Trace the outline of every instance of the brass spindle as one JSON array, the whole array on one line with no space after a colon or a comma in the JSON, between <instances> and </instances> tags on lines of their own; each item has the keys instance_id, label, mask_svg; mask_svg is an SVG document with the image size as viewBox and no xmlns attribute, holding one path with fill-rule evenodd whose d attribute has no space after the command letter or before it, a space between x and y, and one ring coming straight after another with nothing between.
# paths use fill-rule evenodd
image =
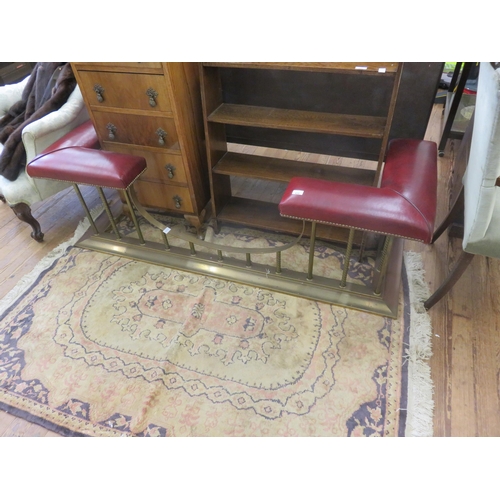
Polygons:
<instances>
[{"instance_id":1,"label":"brass spindle","mask_svg":"<svg viewBox=\"0 0 500 500\"><path fill-rule=\"evenodd\" d=\"M382 254L379 268L380 272L376 288L374 292L375 295L380 295L381 293L382 286L388 267L389 257L394 239L393 237L387 236L385 240L384 246L382 250Z\"/></svg>"},{"instance_id":2,"label":"brass spindle","mask_svg":"<svg viewBox=\"0 0 500 500\"><path fill-rule=\"evenodd\" d=\"M218 257L218 261L221 262L223 262L223 255L221 250L217 250Z\"/></svg>"},{"instance_id":3,"label":"brass spindle","mask_svg":"<svg viewBox=\"0 0 500 500\"><path fill-rule=\"evenodd\" d=\"M383 247L386 242L386 237L381 235L379 235L377 243L376 255L375 260L377 268L378 270L380 267L380 259Z\"/></svg>"},{"instance_id":4,"label":"brass spindle","mask_svg":"<svg viewBox=\"0 0 500 500\"><path fill-rule=\"evenodd\" d=\"M346 287L346 283L349 265L350 265L350 259L351 255L355 231L354 229L350 229L349 234L347 247L345 257L342 276L340 284L342 288Z\"/></svg>"},{"instance_id":5,"label":"brass spindle","mask_svg":"<svg viewBox=\"0 0 500 500\"><path fill-rule=\"evenodd\" d=\"M92 226L96 234L100 234L98 229L93 219L86 203L76 182L73 186L88 218L90 223Z\"/></svg>"},{"instance_id":6,"label":"brass spindle","mask_svg":"<svg viewBox=\"0 0 500 500\"><path fill-rule=\"evenodd\" d=\"M281 252L276 252L276 274L281 274L282 270L281 265Z\"/></svg>"},{"instance_id":7,"label":"brass spindle","mask_svg":"<svg viewBox=\"0 0 500 500\"><path fill-rule=\"evenodd\" d=\"M358 262L362 262L363 257L366 244L366 233L367 232L363 231L362 236L360 247L359 249Z\"/></svg>"},{"instance_id":8,"label":"brass spindle","mask_svg":"<svg viewBox=\"0 0 500 500\"><path fill-rule=\"evenodd\" d=\"M248 268L252 267L251 256L251 254L250 253L246 253L246 267Z\"/></svg>"},{"instance_id":9,"label":"brass spindle","mask_svg":"<svg viewBox=\"0 0 500 500\"><path fill-rule=\"evenodd\" d=\"M97 187L98 192L102 201L107 214L113 229L118 239L122 239L120 234L114 218L108 203L102 188L101 187Z\"/></svg>"},{"instance_id":10,"label":"brass spindle","mask_svg":"<svg viewBox=\"0 0 500 500\"><path fill-rule=\"evenodd\" d=\"M143 236L135 214L128 190L124 190L124 194L130 213L133 222L137 232L139 240L141 244L145 244L145 241Z\"/></svg>"},{"instance_id":11,"label":"brass spindle","mask_svg":"<svg viewBox=\"0 0 500 500\"><path fill-rule=\"evenodd\" d=\"M162 235L166 250L170 250L170 247L168 239L166 234L162 230Z\"/></svg>"},{"instance_id":12,"label":"brass spindle","mask_svg":"<svg viewBox=\"0 0 500 500\"><path fill-rule=\"evenodd\" d=\"M309 260L308 267L307 280L312 280L313 278L313 267L315 247L316 231L316 222L312 222L310 239L310 243Z\"/></svg>"},{"instance_id":13,"label":"brass spindle","mask_svg":"<svg viewBox=\"0 0 500 500\"><path fill-rule=\"evenodd\" d=\"M191 255L196 255L196 251L195 248L194 243L190 242L189 243L190 251Z\"/></svg>"}]
</instances>

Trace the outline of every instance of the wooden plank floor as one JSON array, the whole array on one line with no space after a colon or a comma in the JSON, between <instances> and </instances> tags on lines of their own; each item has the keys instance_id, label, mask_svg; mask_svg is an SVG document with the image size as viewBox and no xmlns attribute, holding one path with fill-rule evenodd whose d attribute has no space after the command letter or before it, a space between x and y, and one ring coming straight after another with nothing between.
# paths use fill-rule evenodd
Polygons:
<instances>
[{"instance_id":1,"label":"wooden plank floor","mask_svg":"<svg viewBox=\"0 0 500 500\"><path fill-rule=\"evenodd\" d=\"M474 436L491 437L500 435L500 301L498 294L500 283L500 260L476 255L470 266L449 294L429 311L433 328L433 355L430 362L435 391L434 436ZM461 238L450 238L445 232L432 247L414 242L405 242L405 249L422 252L427 281L431 292L436 289L461 251ZM461 174L456 181L455 169L461 168L457 159L460 141L449 141L444 156L439 162L438 206L437 225L443 219L448 210L450 193L461 180ZM442 106L435 106L425 138L439 142L441 131Z\"/></svg>"},{"instance_id":2,"label":"wooden plank floor","mask_svg":"<svg viewBox=\"0 0 500 500\"><path fill-rule=\"evenodd\" d=\"M433 354L431 368L435 389L434 436L500 436L500 298L497 292L500 288L500 260L476 256L468 269L449 295L430 311L433 328ZM41 245L30 238L30 227L16 219L9 207L0 203L0 298L13 288L19 279L31 270L39 260L53 248L70 237L84 214L73 190L67 190L36 206L34 213L41 223L46 239ZM444 234L432 247L414 242L405 242L405 249L421 252L430 289L434 290L446 274L449 266L459 253L461 241ZM437 221L441 221L447 211L450 186L459 141L450 141L443 158L439 158L439 205ZM57 436L53 432L0 411L0 436ZM272 182L263 189L254 179L247 183L240 178L234 182L234 189L247 195L250 190L258 199L264 194L268 199L279 200L283 187ZM284 156L293 159L373 167L360 161L289 152ZM442 124L442 106L435 105L425 138L439 142ZM99 203L96 191L89 187L83 191L91 207ZM245 152L259 152L256 148L246 147Z\"/></svg>"}]
</instances>

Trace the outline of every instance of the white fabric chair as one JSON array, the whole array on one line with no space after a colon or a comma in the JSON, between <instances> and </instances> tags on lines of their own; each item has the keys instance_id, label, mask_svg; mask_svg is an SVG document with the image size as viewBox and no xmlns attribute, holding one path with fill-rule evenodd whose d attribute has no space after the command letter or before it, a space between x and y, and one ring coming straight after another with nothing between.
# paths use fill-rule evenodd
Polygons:
<instances>
[{"instance_id":1,"label":"white fabric chair","mask_svg":"<svg viewBox=\"0 0 500 500\"><path fill-rule=\"evenodd\" d=\"M66 103L59 109L34 122L29 124L23 129L22 138L28 162L57 140L89 118L79 87L77 85ZM38 179L33 179L23 171L15 181L10 181L0 175L0 196L13 210L18 218L31 225L33 229L31 236L38 241L42 241L44 237L39 224L31 213L31 205L43 200L68 187L68 183ZM29 78L29 76L21 82L0 87L0 117L4 115L13 104L21 99L23 90ZM0 153L3 147L0 143Z\"/></svg>"},{"instance_id":2,"label":"white fabric chair","mask_svg":"<svg viewBox=\"0 0 500 500\"><path fill-rule=\"evenodd\" d=\"M463 253L448 277L432 297L426 301L425 306L428 309L444 296L458 280L470 263L474 255L478 254L489 257L500 258L500 70L497 63L480 63L480 68L469 157L463 180L463 199L458 206L463 202L464 232L462 247ZM438 234L442 234L442 226ZM453 217L448 216L451 222Z\"/></svg>"},{"instance_id":3,"label":"white fabric chair","mask_svg":"<svg viewBox=\"0 0 500 500\"><path fill-rule=\"evenodd\" d=\"M494 69L490 63L480 63L480 80L478 86L472 143L468 165L463 179L465 207L464 218L464 233L463 248L465 252L500 258L500 189L498 182L500 175L500 69Z\"/></svg>"}]
</instances>

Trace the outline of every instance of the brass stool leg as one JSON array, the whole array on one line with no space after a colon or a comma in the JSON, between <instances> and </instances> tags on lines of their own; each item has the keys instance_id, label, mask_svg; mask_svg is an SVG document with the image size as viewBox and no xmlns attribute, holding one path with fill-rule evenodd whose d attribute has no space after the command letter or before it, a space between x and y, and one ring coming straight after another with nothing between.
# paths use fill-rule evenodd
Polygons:
<instances>
[{"instance_id":1,"label":"brass stool leg","mask_svg":"<svg viewBox=\"0 0 500 500\"><path fill-rule=\"evenodd\" d=\"M364 231L363 230L361 243L360 245L358 258L358 262L362 262L362 260L364 256L364 252L366 244L366 232Z\"/></svg>"},{"instance_id":2,"label":"brass stool leg","mask_svg":"<svg viewBox=\"0 0 500 500\"><path fill-rule=\"evenodd\" d=\"M282 270L281 265L281 252L276 252L276 274L281 274Z\"/></svg>"},{"instance_id":3,"label":"brass stool leg","mask_svg":"<svg viewBox=\"0 0 500 500\"><path fill-rule=\"evenodd\" d=\"M376 251L375 262L378 267L376 268L380 268L380 258L382 251L384 245L386 241L386 237L383 235L378 235L377 247Z\"/></svg>"},{"instance_id":4,"label":"brass stool leg","mask_svg":"<svg viewBox=\"0 0 500 500\"><path fill-rule=\"evenodd\" d=\"M382 250L381 262L379 267L380 271L378 282L376 288L374 292L375 295L380 295L383 283L388 266L389 256L391 252L392 246L394 239L394 237L387 236Z\"/></svg>"},{"instance_id":5,"label":"brass stool leg","mask_svg":"<svg viewBox=\"0 0 500 500\"><path fill-rule=\"evenodd\" d=\"M170 250L170 247L167 236L162 230L162 235L166 250Z\"/></svg>"},{"instance_id":6,"label":"brass stool leg","mask_svg":"<svg viewBox=\"0 0 500 500\"><path fill-rule=\"evenodd\" d=\"M352 249L355 231L354 229L350 229L349 234L347 247L345 256L345 260L343 268L343 272L340 284L340 287L344 288L346 286L346 282Z\"/></svg>"},{"instance_id":7,"label":"brass stool leg","mask_svg":"<svg viewBox=\"0 0 500 500\"><path fill-rule=\"evenodd\" d=\"M97 186L97 190L103 203L103 205L105 209L112 226L113 229L118 239L122 239L118 229L113 216L110 208L102 188Z\"/></svg>"},{"instance_id":8,"label":"brass stool leg","mask_svg":"<svg viewBox=\"0 0 500 500\"><path fill-rule=\"evenodd\" d=\"M89 220L96 234L100 234L98 229L91 215L87 205L85 201L77 184L75 183L74 182L73 186L77 194Z\"/></svg>"},{"instance_id":9,"label":"brass stool leg","mask_svg":"<svg viewBox=\"0 0 500 500\"><path fill-rule=\"evenodd\" d=\"M310 241L309 262L308 267L307 280L312 280L313 278L313 265L315 248L316 230L316 222L312 222L311 231Z\"/></svg>"},{"instance_id":10,"label":"brass stool leg","mask_svg":"<svg viewBox=\"0 0 500 500\"><path fill-rule=\"evenodd\" d=\"M124 194L130 213L132 219L135 227L137 231L139 240L141 244L146 244L136 217L130 197L128 190L124 190Z\"/></svg>"}]
</instances>

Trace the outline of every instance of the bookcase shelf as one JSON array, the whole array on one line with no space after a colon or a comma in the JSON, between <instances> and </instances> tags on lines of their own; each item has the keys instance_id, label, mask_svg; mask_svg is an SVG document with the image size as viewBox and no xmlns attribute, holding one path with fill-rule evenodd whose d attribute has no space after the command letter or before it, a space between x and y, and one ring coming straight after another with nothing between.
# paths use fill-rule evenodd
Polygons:
<instances>
[{"instance_id":1,"label":"bookcase shelf","mask_svg":"<svg viewBox=\"0 0 500 500\"><path fill-rule=\"evenodd\" d=\"M208 116L208 122L245 126L330 134L381 139L385 130L386 118L368 116L339 114L274 108L231 104L222 104Z\"/></svg>"},{"instance_id":2,"label":"bookcase shelf","mask_svg":"<svg viewBox=\"0 0 500 500\"><path fill-rule=\"evenodd\" d=\"M227 152L213 168L212 173L260 179L270 181L289 182L293 177L302 176L305 172L310 177L327 180L335 180L341 182L369 185L373 184L375 172L371 170L330 165L262 156L232 152Z\"/></svg>"},{"instance_id":3,"label":"bookcase shelf","mask_svg":"<svg viewBox=\"0 0 500 500\"><path fill-rule=\"evenodd\" d=\"M403 67L402 63L224 63L207 62L200 65L202 100L213 215L216 229L222 221L289 233L298 234L302 229L301 222L279 217L278 204L233 196L230 179L235 176L268 181L288 182L295 176L312 177L366 185L377 185L387 145ZM254 144L266 146L266 139L262 140L262 134L279 134L282 142L291 145L292 150L315 153L314 142L319 136L323 140L335 136L360 138L369 141L377 140L380 146L376 171L371 170L322 164L228 151L228 130L236 130L241 137L256 137ZM376 81L391 79L389 92L370 94L383 100L383 113L359 113L359 106L351 113L342 111L346 95L338 95L329 90L336 75L349 75L353 78L367 78L368 85L376 85ZM323 227L318 237L344 242L348 232L340 228ZM244 89L224 77L228 70L243 84ZM356 101L356 97L350 96L350 101ZM316 78L321 84L316 87ZM264 81L253 85L259 79Z\"/></svg>"}]
</instances>

